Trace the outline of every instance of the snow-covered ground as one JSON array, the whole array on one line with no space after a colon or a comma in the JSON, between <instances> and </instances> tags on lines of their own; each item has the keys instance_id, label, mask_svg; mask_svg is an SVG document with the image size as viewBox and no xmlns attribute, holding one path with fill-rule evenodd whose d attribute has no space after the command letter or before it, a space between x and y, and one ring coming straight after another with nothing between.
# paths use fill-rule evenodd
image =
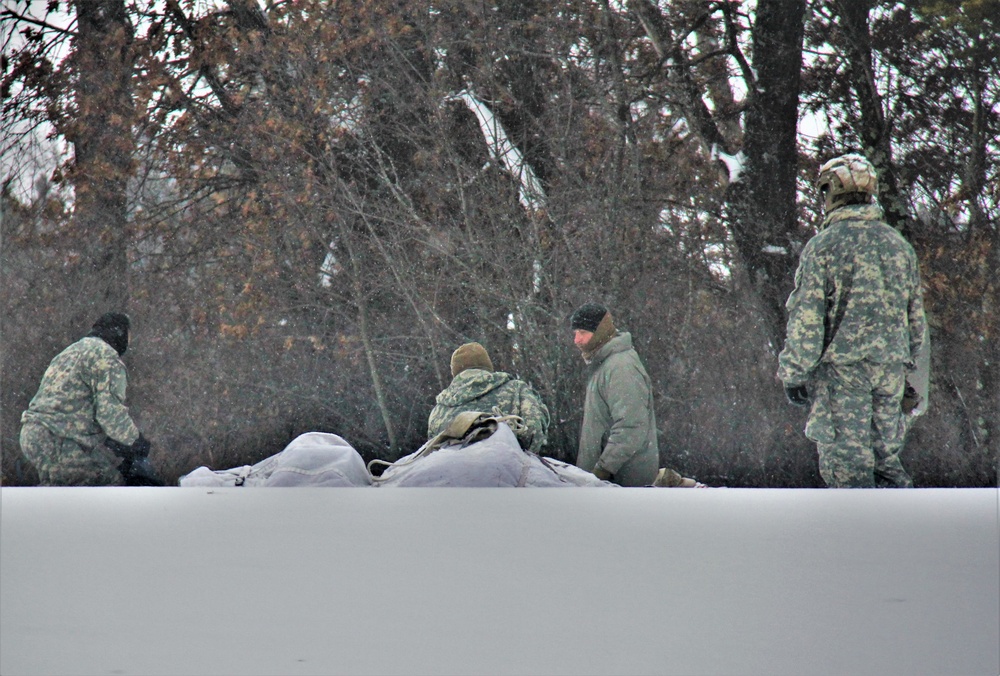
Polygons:
<instances>
[{"instance_id":1,"label":"snow-covered ground","mask_svg":"<svg viewBox=\"0 0 1000 676\"><path fill-rule=\"evenodd\" d=\"M560 489L162 488L2 488L0 494L0 672L5 676L45 674L987 674L1000 672L1000 491L983 489L925 490Z\"/></svg>"}]
</instances>

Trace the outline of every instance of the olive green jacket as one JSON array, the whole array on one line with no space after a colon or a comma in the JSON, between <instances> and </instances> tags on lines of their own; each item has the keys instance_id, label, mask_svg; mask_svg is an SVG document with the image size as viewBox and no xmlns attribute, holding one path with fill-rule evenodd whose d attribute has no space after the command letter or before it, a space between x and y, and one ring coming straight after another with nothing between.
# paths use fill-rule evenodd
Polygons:
<instances>
[{"instance_id":1,"label":"olive green jacket","mask_svg":"<svg viewBox=\"0 0 1000 676\"><path fill-rule=\"evenodd\" d=\"M659 463L658 441L651 381L633 345L630 333L618 331L607 343L597 350L590 360L590 375L587 383L583 418L576 465L590 472L599 467L610 473L613 481L624 486L650 486L655 478Z\"/></svg>"}]
</instances>

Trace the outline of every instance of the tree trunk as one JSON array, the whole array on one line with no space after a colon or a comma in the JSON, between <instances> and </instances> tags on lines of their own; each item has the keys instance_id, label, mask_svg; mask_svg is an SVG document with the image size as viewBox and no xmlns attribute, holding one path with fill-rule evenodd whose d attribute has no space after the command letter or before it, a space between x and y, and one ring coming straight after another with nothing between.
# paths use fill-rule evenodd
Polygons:
<instances>
[{"instance_id":1,"label":"tree trunk","mask_svg":"<svg viewBox=\"0 0 1000 676\"><path fill-rule=\"evenodd\" d=\"M132 130L134 111L132 91L132 53L133 33L127 17L124 0L79 1L75 4L78 30L70 60L76 80L76 119L72 121L66 135L74 150L74 163L71 178L75 191L74 216L77 230L84 242L83 278L80 285L79 310L87 315L114 309L125 310L128 298L127 267L127 188L132 169L134 141Z\"/></svg>"},{"instance_id":2,"label":"tree trunk","mask_svg":"<svg viewBox=\"0 0 1000 676\"><path fill-rule=\"evenodd\" d=\"M869 12L873 3L869 0L851 0L834 3L841 20L841 27L846 38L845 55L851 68L851 85L856 97L861 116L858 132L861 138L865 155L876 168L879 178L879 201L884 211L887 222L908 237L912 236L910 216L899 188L893 167L893 155L891 133L885 118L882 101L877 89L873 66L871 38L868 20Z\"/></svg>"},{"instance_id":3,"label":"tree trunk","mask_svg":"<svg viewBox=\"0 0 1000 676\"><path fill-rule=\"evenodd\" d=\"M396 460L399 456L399 445L385 389L376 358L376 352L368 319L369 302L366 281L362 276L362 271L369 268L359 260L359 255L351 241L352 234L344 226L341 239L346 251L351 269L351 284L352 300L357 312L358 329L364 350L375 399L385 428L389 449L389 460Z\"/></svg>"},{"instance_id":4,"label":"tree trunk","mask_svg":"<svg viewBox=\"0 0 1000 676\"><path fill-rule=\"evenodd\" d=\"M760 0L753 29L753 69L740 60L747 76L757 78L749 82L741 150L739 139L729 139L703 100L703 93L694 76L692 66L659 9L647 0L631 0L627 6L639 19L670 80L668 84L692 130L697 134L706 150L715 155L742 156L743 166L738 174L730 169L727 202L738 258L750 282L750 290L762 308L760 328L777 351L783 341L785 320L784 306L796 264L793 247L797 218L796 198L798 105L805 12L805 0ZM743 59L735 40L728 37L730 53Z\"/></svg>"},{"instance_id":5,"label":"tree trunk","mask_svg":"<svg viewBox=\"0 0 1000 676\"><path fill-rule=\"evenodd\" d=\"M741 260L764 310L765 330L779 348L783 340L785 320L784 304L789 291L797 262L793 245L797 228L796 181L798 168L797 141L798 106L805 9L804 0L762 0L758 5L756 22L753 28L753 65L757 78L748 94L744 125L745 173L730 184L727 200L732 220L731 227Z\"/></svg>"}]
</instances>

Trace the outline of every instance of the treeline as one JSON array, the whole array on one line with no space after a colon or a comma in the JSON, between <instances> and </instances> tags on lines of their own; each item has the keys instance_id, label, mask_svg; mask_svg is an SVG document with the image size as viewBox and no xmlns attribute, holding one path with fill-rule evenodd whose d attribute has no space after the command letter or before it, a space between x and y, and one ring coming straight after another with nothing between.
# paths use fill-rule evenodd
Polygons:
<instances>
[{"instance_id":1,"label":"treeline","mask_svg":"<svg viewBox=\"0 0 1000 676\"><path fill-rule=\"evenodd\" d=\"M864 152L880 172L880 204L921 255L933 344L931 408L911 429L903 461L920 487L997 485L1000 338L998 144L1000 133L998 2L855 3L761 0L757 2L538 0L468 2L230 2L208 10L203 3L98 1L71 3L8 3L3 20L2 365L3 484L31 484L34 477L18 451L19 420L49 360L107 309L125 309L133 319L134 337L128 354L131 408L154 447L152 460L171 481L201 464L221 468L257 462L305 431L337 432L367 457L395 458L421 445L434 396L449 383L448 357L456 345L475 339L488 347L496 366L533 383L553 412L548 455L573 460L585 380L567 323L569 313L586 299L604 301L633 336L655 384L662 462L713 486L819 486L814 447L803 436L804 413L787 405L774 375L798 251L815 231L821 207L810 186L820 162L844 151ZM55 167L31 161L42 134L70 150Z\"/></svg>"}]
</instances>

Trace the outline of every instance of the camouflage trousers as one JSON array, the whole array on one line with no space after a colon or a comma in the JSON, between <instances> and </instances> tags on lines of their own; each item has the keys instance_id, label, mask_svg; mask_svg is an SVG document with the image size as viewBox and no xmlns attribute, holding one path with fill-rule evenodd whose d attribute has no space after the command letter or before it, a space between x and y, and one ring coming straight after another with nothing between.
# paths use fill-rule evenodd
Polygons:
<instances>
[{"instance_id":1,"label":"camouflage trousers","mask_svg":"<svg viewBox=\"0 0 1000 676\"><path fill-rule=\"evenodd\" d=\"M820 367L809 388L813 403L806 429L806 436L817 443L820 474L828 487L912 487L912 480L901 464L899 454L903 446L906 428L900 405L905 383L905 374L903 365L885 365L862 362L845 366L826 364Z\"/></svg>"},{"instance_id":2,"label":"camouflage trousers","mask_svg":"<svg viewBox=\"0 0 1000 676\"><path fill-rule=\"evenodd\" d=\"M116 458L110 451L100 447L89 450L70 439L57 436L44 426L34 422L26 422L22 427L20 434L20 442L22 453L35 467L38 473L41 486L92 486L123 485L123 478L117 467Z\"/></svg>"}]
</instances>

